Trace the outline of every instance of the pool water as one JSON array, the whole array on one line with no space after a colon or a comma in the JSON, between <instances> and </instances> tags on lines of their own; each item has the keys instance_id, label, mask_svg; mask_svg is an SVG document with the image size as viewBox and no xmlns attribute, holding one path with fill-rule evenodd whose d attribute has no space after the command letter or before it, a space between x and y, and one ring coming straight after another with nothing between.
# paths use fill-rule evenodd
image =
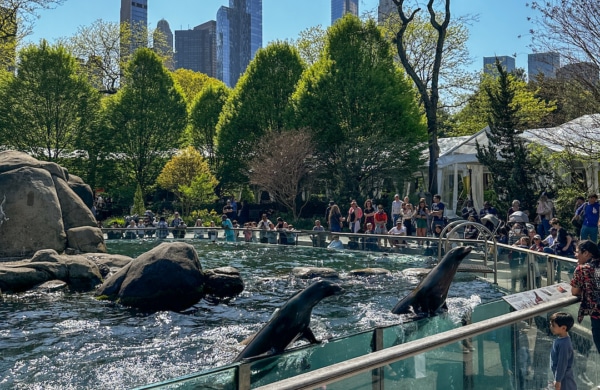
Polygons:
<instances>
[{"instance_id":1,"label":"pool water","mask_svg":"<svg viewBox=\"0 0 600 390\"><path fill-rule=\"evenodd\" d=\"M311 327L317 338L343 337L372 327L401 323L405 318L389 313L395 304L418 284L418 278L404 276L402 269L430 266L434 259L414 255L394 254L384 257L379 254L354 251L334 251L318 248L237 243L213 243L189 241L197 250L203 269L232 266L240 271L246 287L242 294L229 302L216 305L203 301L195 305L188 314L165 312L146 314L111 303L94 300L93 293L73 293L69 292L6 294L0 307L0 388L35 389L123 389L160 381L228 364L244 348L239 342L259 329L290 296L312 282L291 277L292 268L300 266L330 267L341 273L338 282L345 290L344 294L324 299L313 310ZM450 318L458 323L463 313L478 304L499 298L503 294L492 285L471 274L458 273L450 289L448 302ZM135 257L157 245L157 240L109 241L107 245L109 252ZM382 267L392 272L389 276L353 277L347 272L366 267Z\"/></svg>"}]
</instances>

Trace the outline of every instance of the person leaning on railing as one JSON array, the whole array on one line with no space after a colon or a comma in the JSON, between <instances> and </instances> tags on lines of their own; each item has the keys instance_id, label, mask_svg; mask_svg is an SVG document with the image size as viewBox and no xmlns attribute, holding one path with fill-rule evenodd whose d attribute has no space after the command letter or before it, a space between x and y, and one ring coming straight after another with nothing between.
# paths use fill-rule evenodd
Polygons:
<instances>
[{"instance_id":1,"label":"person leaning on railing","mask_svg":"<svg viewBox=\"0 0 600 390\"><path fill-rule=\"evenodd\" d=\"M573 277L570 283L572 288L572 294L581 297L580 307L578 313L577 321L581 323L585 315L589 315L591 319L591 324L593 340L598 352L600 353L600 287L600 255L600 251L598 247L594 242L587 240L583 240L578 243L575 254L578 261L578 264L574 272Z\"/></svg>"}]
</instances>

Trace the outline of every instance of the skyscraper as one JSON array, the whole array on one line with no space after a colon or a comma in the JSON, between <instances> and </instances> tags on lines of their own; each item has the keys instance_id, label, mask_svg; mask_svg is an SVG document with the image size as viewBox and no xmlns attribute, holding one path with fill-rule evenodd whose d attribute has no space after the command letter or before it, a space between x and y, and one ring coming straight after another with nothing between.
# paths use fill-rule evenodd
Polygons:
<instances>
[{"instance_id":1,"label":"skyscraper","mask_svg":"<svg viewBox=\"0 0 600 390\"><path fill-rule=\"evenodd\" d=\"M172 70L174 69L173 58L173 34L170 28L169 24L165 19L161 19L157 24L153 37L153 45L156 52L163 56L167 58L165 65L168 69Z\"/></svg>"},{"instance_id":2,"label":"skyscraper","mask_svg":"<svg viewBox=\"0 0 600 390\"><path fill-rule=\"evenodd\" d=\"M221 7L217 14L217 77L227 85L233 88L258 50L262 45L262 0L230 0L229 7Z\"/></svg>"},{"instance_id":3,"label":"skyscraper","mask_svg":"<svg viewBox=\"0 0 600 390\"><path fill-rule=\"evenodd\" d=\"M121 43L122 50L128 50L132 53L136 49L140 47L145 47L147 44L147 37L143 37L147 30L147 18L148 8L147 4L148 0L121 0L120 17L120 24L127 23L131 29L132 35L130 43Z\"/></svg>"},{"instance_id":4,"label":"skyscraper","mask_svg":"<svg viewBox=\"0 0 600 390\"><path fill-rule=\"evenodd\" d=\"M539 74L543 74L547 78L555 78L557 70L560 68L560 54L553 52L548 52L544 53L538 53L528 54L528 75L530 80L533 80Z\"/></svg>"},{"instance_id":5,"label":"skyscraper","mask_svg":"<svg viewBox=\"0 0 600 390\"><path fill-rule=\"evenodd\" d=\"M331 24L334 25L335 21L343 17L346 13L350 13L358 17L358 0L331 0Z\"/></svg>"},{"instance_id":6,"label":"skyscraper","mask_svg":"<svg viewBox=\"0 0 600 390\"><path fill-rule=\"evenodd\" d=\"M489 74L497 74L496 63L496 59L502 65L505 71L509 73L515 70L516 66L515 65L515 58L511 56L496 56L492 57L483 57L483 69L484 73Z\"/></svg>"},{"instance_id":7,"label":"skyscraper","mask_svg":"<svg viewBox=\"0 0 600 390\"><path fill-rule=\"evenodd\" d=\"M216 21L212 20L195 27L191 30L175 30L175 65L176 69L182 68L204 73L212 78L217 76L216 68L217 63L216 58Z\"/></svg>"},{"instance_id":8,"label":"skyscraper","mask_svg":"<svg viewBox=\"0 0 600 390\"><path fill-rule=\"evenodd\" d=\"M391 15L396 15L397 13L397 7L393 2L392 0L379 0L378 13L378 22L380 23L384 21L385 19Z\"/></svg>"}]
</instances>

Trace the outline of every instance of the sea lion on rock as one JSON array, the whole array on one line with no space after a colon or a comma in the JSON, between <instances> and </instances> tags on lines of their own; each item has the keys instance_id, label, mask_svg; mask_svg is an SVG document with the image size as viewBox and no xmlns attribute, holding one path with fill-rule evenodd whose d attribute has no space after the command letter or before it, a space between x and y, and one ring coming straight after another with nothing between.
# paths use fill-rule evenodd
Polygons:
<instances>
[{"instance_id":1,"label":"sea lion on rock","mask_svg":"<svg viewBox=\"0 0 600 390\"><path fill-rule=\"evenodd\" d=\"M311 314L314 306L324 298L342 293L343 289L338 285L328 281L320 280L293 295L271 318L252 338L244 349L232 362L237 362L245 359L262 355L272 355L281 353L290 345L297 340L302 338L312 343L319 343L309 327Z\"/></svg>"},{"instance_id":2,"label":"sea lion on rock","mask_svg":"<svg viewBox=\"0 0 600 390\"><path fill-rule=\"evenodd\" d=\"M448 252L436 267L433 268L412 292L395 305L391 312L395 314L407 314L414 313L420 316L429 316L434 315L441 309L447 309L446 300L449 288L460 264L465 257L471 252L472 247L457 247Z\"/></svg>"}]
</instances>

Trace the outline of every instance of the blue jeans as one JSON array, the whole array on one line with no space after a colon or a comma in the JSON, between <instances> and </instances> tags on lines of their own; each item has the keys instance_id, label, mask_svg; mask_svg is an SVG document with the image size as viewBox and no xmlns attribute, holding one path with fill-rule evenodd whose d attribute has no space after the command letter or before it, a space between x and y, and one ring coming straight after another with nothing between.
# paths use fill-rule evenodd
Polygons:
<instances>
[{"instance_id":1,"label":"blue jeans","mask_svg":"<svg viewBox=\"0 0 600 390\"><path fill-rule=\"evenodd\" d=\"M598 239L598 227L593 227L584 225L581 230L581 237L580 235L581 240L589 239L595 243L597 243Z\"/></svg>"},{"instance_id":2,"label":"blue jeans","mask_svg":"<svg viewBox=\"0 0 600 390\"><path fill-rule=\"evenodd\" d=\"M545 237L550 234L550 224L548 219L544 217L541 217L541 222L537 227L537 232L541 237Z\"/></svg>"},{"instance_id":3,"label":"blue jeans","mask_svg":"<svg viewBox=\"0 0 600 390\"><path fill-rule=\"evenodd\" d=\"M396 222L399 217L400 219L400 214L392 214L393 222L393 226L396 226Z\"/></svg>"}]
</instances>

